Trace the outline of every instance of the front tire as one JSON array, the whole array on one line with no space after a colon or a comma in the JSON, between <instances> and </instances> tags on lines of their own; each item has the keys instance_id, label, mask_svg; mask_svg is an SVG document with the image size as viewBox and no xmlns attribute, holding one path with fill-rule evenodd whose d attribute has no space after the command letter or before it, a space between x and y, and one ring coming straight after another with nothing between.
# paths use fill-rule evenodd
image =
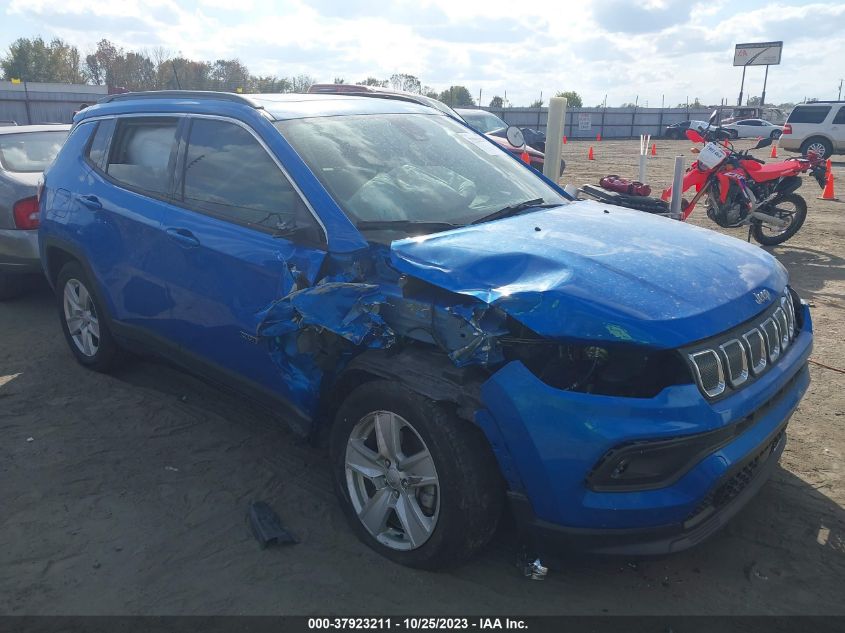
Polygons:
<instances>
[{"instance_id":1,"label":"front tire","mask_svg":"<svg viewBox=\"0 0 845 633\"><path fill-rule=\"evenodd\" d=\"M72 261L64 265L56 280L56 298L62 329L69 347L79 363L90 369L101 372L108 372L115 366L119 355L119 349L110 332L102 305L94 293L93 285L78 262Z\"/></svg>"},{"instance_id":2,"label":"front tire","mask_svg":"<svg viewBox=\"0 0 845 633\"><path fill-rule=\"evenodd\" d=\"M767 205L766 212L785 219L790 218L790 224L783 229L776 229L766 234L767 228L760 222L755 222L752 226L752 234L755 240L762 245L771 246L777 245L786 241L796 234L805 221L807 213L807 206L805 200L799 195L792 193L781 197L774 203Z\"/></svg>"},{"instance_id":3,"label":"front tire","mask_svg":"<svg viewBox=\"0 0 845 633\"><path fill-rule=\"evenodd\" d=\"M461 420L446 407L414 392L397 382L379 380L366 383L352 392L339 409L331 433L331 459L336 489L343 509L357 537L383 556L406 566L433 570L459 565L486 544L494 534L503 506L503 485L495 459L481 431L471 423Z\"/></svg>"},{"instance_id":4,"label":"front tire","mask_svg":"<svg viewBox=\"0 0 845 633\"><path fill-rule=\"evenodd\" d=\"M778 140L782 135L782 132L779 130L775 130L771 133L770 137L774 140Z\"/></svg>"},{"instance_id":5,"label":"front tire","mask_svg":"<svg viewBox=\"0 0 845 633\"><path fill-rule=\"evenodd\" d=\"M728 130L728 134L729 134L731 140L736 140L740 137L738 131L734 130Z\"/></svg>"}]
</instances>

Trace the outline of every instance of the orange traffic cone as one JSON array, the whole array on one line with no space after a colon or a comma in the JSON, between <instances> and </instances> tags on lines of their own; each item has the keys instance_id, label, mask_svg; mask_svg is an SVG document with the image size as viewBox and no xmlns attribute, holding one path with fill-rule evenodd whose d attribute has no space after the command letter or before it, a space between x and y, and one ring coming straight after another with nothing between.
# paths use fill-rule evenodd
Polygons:
<instances>
[{"instance_id":1,"label":"orange traffic cone","mask_svg":"<svg viewBox=\"0 0 845 633\"><path fill-rule=\"evenodd\" d=\"M601 140L601 133L598 133L596 139L599 143Z\"/></svg>"},{"instance_id":2,"label":"orange traffic cone","mask_svg":"<svg viewBox=\"0 0 845 633\"><path fill-rule=\"evenodd\" d=\"M839 201L835 196L834 187L834 179L830 160L827 161L827 169L826 184L822 196L818 199L832 201Z\"/></svg>"},{"instance_id":3,"label":"orange traffic cone","mask_svg":"<svg viewBox=\"0 0 845 633\"><path fill-rule=\"evenodd\" d=\"M592 146L590 146L588 154L588 160L594 160L594 151Z\"/></svg>"},{"instance_id":4,"label":"orange traffic cone","mask_svg":"<svg viewBox=\"0 0 845 633\"><path fill-rule=\"evenodd\" d=\"M773 158L777 158L777 144L773 142L770 157Z\"/></svg>"},{"instance_id":5,"label":"orange traffic cone","mask_svg":"<svg viewBox=\"0 0 845 633\"><path fill-rule=\"evenodd\" d=\"M563 143L564 145L567 144L567 136L564 135L563 138Z\"/></svg>"},{"instance_id":6,"label":"orange traffic cone","mask_svg":"<svg viewBox=\"0 0 845 633\"><path fill-rule=\"evenodd\" d=\"M530 164L530 156L527 151L528 150L523 150L520 157L522 161L526 163L526 164Z\"/></svg>"},{"instance_id":7,"label":"orange traffic cone","mask_svg":"<svg viewBox=\"0 0 845 633\"><path fill-rule=\"evenodd\" d=\"M653 143L652 145L651 152L651 156L657 156L656 149L656 143Z\"/></svg>"}]
</instances>

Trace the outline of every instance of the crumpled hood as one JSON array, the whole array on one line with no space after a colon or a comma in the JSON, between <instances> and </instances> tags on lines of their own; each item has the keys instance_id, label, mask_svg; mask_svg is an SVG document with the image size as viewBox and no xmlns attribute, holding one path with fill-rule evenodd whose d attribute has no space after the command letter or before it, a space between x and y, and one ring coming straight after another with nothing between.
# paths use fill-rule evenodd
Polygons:
<instances>
[{"instance_id":1,"label":"crumpled hood","mask_svg":"<svg viewBox=\"0 0 845 633\"><path fill-rule=\"evenodd\" d=\"M441 233L395 241L391 246L392 264L401 272L447 290L494 305L539 334L547 337L636 342L663 348L677 347L722 332L760 313L781 294L787 282L787 273L777 260L762 249L716 232L641 212L590 201L581 202ZM767 289L771 299L759 304L753 293Z\"/></svg>"}]
</instances>

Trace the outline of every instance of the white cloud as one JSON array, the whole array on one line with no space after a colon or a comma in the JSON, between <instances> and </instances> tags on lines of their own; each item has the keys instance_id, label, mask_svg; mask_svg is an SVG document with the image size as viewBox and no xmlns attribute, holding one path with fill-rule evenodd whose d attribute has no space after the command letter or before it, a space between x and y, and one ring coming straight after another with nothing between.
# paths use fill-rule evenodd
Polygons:
<instances>
[{"instance_id":1,"label":"white cloud","mask_svg":"<svg viewBox=\"0 0 845 633\"><path fill-rule=\"evenodd\" d=\"M542 91L546 99L557 90L575 89L589 106L600 102L607 93L609 105L634 100L672 104L697 96L707 102L732 101L738 92L740 71L731 66L733 45L739 41L784 39L783 65L771 68L767 93L775 102L833 96L841 72L832 65L845 57L845 5L785 0L773 5L760 0L737 3L719 0L701 6L677 0L647 0L636 5L623 0L599 0L562 4L548 0L515 6L512 0L463 1L445 0L289 0L277 3L271 0L190 0L130 0L106 3L72 3L55 0L10 0L0 24L0 49L20 36L59 36L88 51L103 37L130 49L159 47L203 60L237 56L256 74L288 75L306 73L328 82L338 75L354 82L367 76L386 77L395 72L408 72L440 90L453 83L465 84L475 96L482 88L485 102L495 94L507 93L512 103L529 103ZM762 69L748 69L745 94L757 94L762 86Z\"/></svg>"}]
</instances>

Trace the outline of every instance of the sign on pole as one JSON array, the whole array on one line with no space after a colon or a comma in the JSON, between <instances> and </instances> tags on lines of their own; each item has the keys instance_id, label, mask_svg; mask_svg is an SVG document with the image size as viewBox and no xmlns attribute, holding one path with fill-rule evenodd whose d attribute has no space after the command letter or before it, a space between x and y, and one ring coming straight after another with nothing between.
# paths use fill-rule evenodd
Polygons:
<instances>
[{"instance_id":1,"label":"sign on pole","mask_svg":"<svg viewBox=\"0 0 845 633\"><path fill-rule=\"evenodd\" d=\"M736 44L733 66L777 65L780 64L783 42L777 41L775 42L752 43Z\"/></svg>"}]
</instances>

